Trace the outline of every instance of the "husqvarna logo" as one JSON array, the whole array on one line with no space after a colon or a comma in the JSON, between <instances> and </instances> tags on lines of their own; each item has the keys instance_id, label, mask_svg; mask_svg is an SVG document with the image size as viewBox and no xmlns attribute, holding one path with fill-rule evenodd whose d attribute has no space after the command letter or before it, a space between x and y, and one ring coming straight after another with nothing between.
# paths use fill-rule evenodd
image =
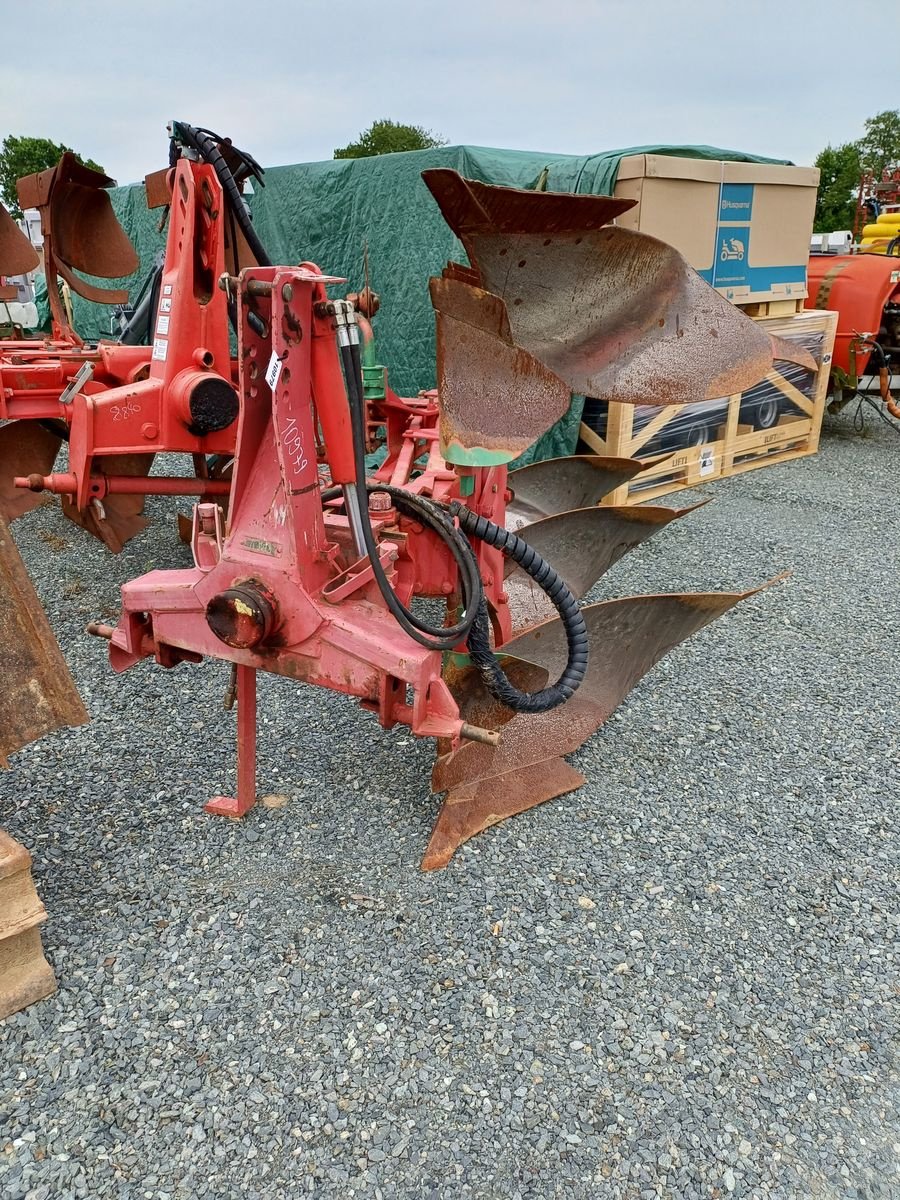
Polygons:
<instances>
[{"instance_id":1,"label":"husqvarna logo","mask_svg":"<svg viewBox=\"0 0 900 1200\"><path fill-rule=\"evenodd\" d=\"M745 254L745 243L738 238L722 239L720 258L721 262L732 261L743 261Z\"/></svg>"}]
</instances>

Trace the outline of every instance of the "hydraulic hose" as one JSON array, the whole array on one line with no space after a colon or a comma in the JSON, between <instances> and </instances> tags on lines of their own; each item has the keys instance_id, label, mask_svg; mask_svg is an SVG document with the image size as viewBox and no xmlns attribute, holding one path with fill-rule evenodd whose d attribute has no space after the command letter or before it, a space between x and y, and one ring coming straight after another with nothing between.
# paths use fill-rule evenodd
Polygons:
<instances>
[{"instance_id":1,"label":"hydraulic hose","mask_svg":"<svg viewBox=\"0 0 900 1200\"><path fill-rule=\"evenodd\" d=\"M377 584L388 607L400 625L415 641L429 649L441 651L450 650L467 638L476 618L483 592L476 559L469 543L461 536L446 512L432 502L422 497L415 497L416 512L406 512L429 527L448 547L458 565L464 613L463 619L452 626L434 626L412 613L396 595L382 567L378 549L368 516L368 491L365 462L364 406L358 345L346 343L340 345L350 404L356 486L362 518L362 535ZM405 508L409 508L412 497L407 494L400 502ZM397 489L377 488L387 491L396 499Z\"/></svg>"},{"instance_id":2,"label":"hydraulic hose","mask_svg":"<svg viewBox=\"0 0 900 1200\"><path fill-rule=\"evenodd\" d=\"M588 635L577 599L550 565L522 539L453 500L448 508L386 484L368 484L365 473L364 406L359 345L342 342L340 347L347 383L353 433L356 486L363 518L362 534L379 589L398 622L418 643L435 650L450 650L466 638L472 660L480 671L490 693L515 712L533 713L548 711L569 700L585 677L588 660ZM491 647L489 614L475 554L467 535L479 538L516 562L534 579L552 602L562 621L568 648L567 663L558 681L537 693L520 692L506 676ZM464 617L456 626L434 627L414 615L396 596L383 570L368 515L368 491L388 492L398 510L428 526L448 546L459 568Z\"/></svg>"},{"instance_id":3,"label":"hydraulic hose","mask_svg":"<svg viewBox=\"0 0 900 1200\"><path fill-rule=\"evenodd\" d=\"M219 149L216 139L203 130L180 122L174 122L178 138L199 154L203 161L212 166L223 188L227 203L237 219L249 247L260 266L273 266L272 262L254 228L239 187L232 172Z\"/></svg>"},{"instance_id":4,"label":"hydraulic hose","mask_svg":"<svg viewBox=\"0 0 900 1200\"><path fill-rule=\"evenodd\" d=\"M565 632L568 650L567 664L557 682L536 693L525 693L514 687L503 671L491 648L489 619L483 594L478 616L468 640L470 655L480 670L490 693L515 712L537 713L548 711L567 701L582 683L587 670L589 647L586 625L577 599L554 569L526 542L515 534L476 514L458 501L451 501L448 511L459 520L462 531L496 548L522 568L542 589L558 612Z\"/></svg>"}]
</instances>

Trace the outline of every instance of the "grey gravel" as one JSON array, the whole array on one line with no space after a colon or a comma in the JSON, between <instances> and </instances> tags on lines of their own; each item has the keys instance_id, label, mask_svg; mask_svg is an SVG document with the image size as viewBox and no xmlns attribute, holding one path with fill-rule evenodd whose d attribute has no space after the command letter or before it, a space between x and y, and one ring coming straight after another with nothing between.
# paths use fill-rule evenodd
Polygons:
<instances>
[{"instance_id":1,"label":"grey gravel","mask_svg":"<svg viewBox=\"0 0 900 1200\"><path fill-rule=\"evenodd\" d=\"M0 1194L7 1198L388 1197L877 1198L899 1196L898 979L898 473L900 438L871 420L864 438L843 418L830 420L819 457L751 473L674 500L715 500L616 567L598 593L754 586L789 568L793 576L750 600L665 660L573 762L591 779L586 788L475 838L444 872L424 877L416 869L438 801L427 794L431 747L378 725L346 699L267 677L261 681L261 792L288 795L284 809L257 808L241 826L203 816L202 800L233 785L233 717L220 709L227 669L215 662L168 673L148 663L118 678L106 667L104 646L81 633L87 620L116 616L118 583L158 563L188 562L172 531L172 501L150 502L156 524L114 560L47 506L14 528L94 720L82 729L60 731L18 754L0 784L0 822L34 851L37 884L50 913L44 941L60 982L59 994L0 1026Z\"/></svg>"}]
</instances>

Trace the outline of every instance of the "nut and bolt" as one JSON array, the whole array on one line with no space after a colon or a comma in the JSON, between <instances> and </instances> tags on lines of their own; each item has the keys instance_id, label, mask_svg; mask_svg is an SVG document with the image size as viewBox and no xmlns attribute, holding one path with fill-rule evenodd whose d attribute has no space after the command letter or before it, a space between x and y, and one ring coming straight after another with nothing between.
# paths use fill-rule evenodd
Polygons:
<instances>
[{"instance_id":1,"label":"nut and bolt","mask_svg":"<svg viewBox=\"0 0 900 1200\"><path fill-rule=\"evenodd\" d=\"M387 492L381 491L375 491L369 494L369 511L372 513L383 513L389 511L392 506L392 501L391 497Z\"/></svg>"}]
</instances>

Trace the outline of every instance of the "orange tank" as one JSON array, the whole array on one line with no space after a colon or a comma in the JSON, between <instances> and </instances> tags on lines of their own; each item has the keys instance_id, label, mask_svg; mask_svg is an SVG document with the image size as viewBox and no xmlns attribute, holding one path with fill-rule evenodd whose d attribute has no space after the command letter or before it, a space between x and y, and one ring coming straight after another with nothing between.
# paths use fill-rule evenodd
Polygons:
<instances>
[{"instance_id":1,"label":"orange tank","mask_svg":"<svg viewBox=\"0 0 900 1200\"><path fill-rule=\"evenodd\" d=\"M885 310L891 305L900 305L900 258L859 254L842 256L812 255L808 267L808 296L805 302L807 308L836 310L839 315L831 369L839 368L850 376L865 373L873 346L864 339L869 338L883 342L889 317Z\"/></svg>"}]
</instances>

